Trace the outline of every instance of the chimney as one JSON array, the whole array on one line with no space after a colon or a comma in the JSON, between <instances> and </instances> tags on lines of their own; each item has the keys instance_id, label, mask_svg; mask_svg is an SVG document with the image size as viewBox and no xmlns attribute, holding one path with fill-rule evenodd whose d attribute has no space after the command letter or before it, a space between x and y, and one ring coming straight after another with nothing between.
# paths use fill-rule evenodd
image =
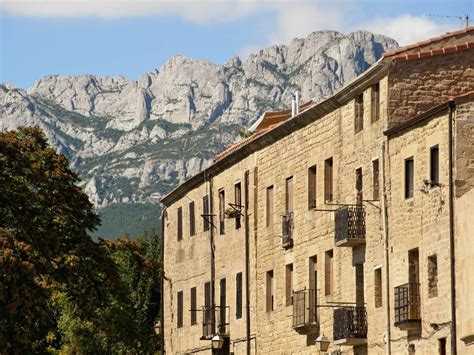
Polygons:
<instances>
[{"instance_id":1,"label":"chimney","mask_svg":"<svg viewBox=\"0 0 474 355\"><path fill-rule=\"evenodd\" d=\"M294 117L295 116L297 111L297 107L296 102L294 98L293 97L291 103L292 117Z\"/></svg>"},{"instance_id":2,"label":"chimney","mask_svg":"<svg viewBox=\"0 0 474 355\"><path fill-rule=\"evenodd\" d=\"M295 115L298 115L299 113L300 100L299 95L299 91L296 91L296 95L295 110Z\"/></svg>"}]
</instances>

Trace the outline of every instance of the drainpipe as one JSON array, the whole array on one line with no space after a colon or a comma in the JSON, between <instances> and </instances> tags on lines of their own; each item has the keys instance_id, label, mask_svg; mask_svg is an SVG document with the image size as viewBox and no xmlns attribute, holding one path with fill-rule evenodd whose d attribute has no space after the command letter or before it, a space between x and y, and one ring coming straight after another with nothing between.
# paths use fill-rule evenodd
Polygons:
<instances>
[{"instance_id":1,"label":"drainpipe","mask_svg":"<svg viewBox=\"0 0 474 355\"><path fill-rule=\"evenodd\" d=\"M386 349L385 351L387 355L391 355L391 328L390 305L390 286L389 282L390 278L389 267L389 244L388 223L388 219L386 203L385 159L385 141L381 145L381 163L382 173L381 175L382 179L381 183L382 187L382 198L381 202L382 214L382 221L384 240L385 285L386 301Z\"/></svg>"},{"instance_id":2,"label":"drainpipe","mask_svg":"<svg viewBox=\"0 0 474 355\"><path fill-rule=\"evenodd\" d=\"M456 306L456 301L455 258L454 221L454 193L453 170L454 169L453 162L453 112L454 104L450 102L449 106L448 121L448 137L449 165L449 222L450 244L450 270L451 286L450 284L451 292L451 354L456 355L457 351Z\"/></svg>"},{"instance_id":3,"label":"drainpipe","mask_svg":"<svg viewBox=\"0 0 474 355\"><path fill-rule=\"evenodd\" d=\"M212 176L208 176L209 180L209 194L210 216L210 238L211 260L211 326L212 334L215 334L215 255L214 232L214 217L213 194L213 180Z\"/></svg>"},{"instance_id":4,"label":"drainpipe","mask_svg":"<svg viewBox=\"0 0 474 355\"><path fill-rule=\"evenodd\" d=\"M161 227L160 250L160 258L162 273L160 280L160 292L161 290L160 299L160 350L161 354L165 354L164 339L164 276L165 278L164 271L164 249L165 227L166 206L161 213Z\"/></svg>"},{"instance_id":5,"label":"drainpipe","mask_svg":"<svg viewBox=\"0 0 474 355\"><path fill-rule=\"evenodd\" d=\"M250 334L251 334L250 311L250 287L249 282L250 262L249 258L250 254L249 239L249 216L248 212L249 206L249 172L247 169L245 172L245 182L244 180L245 188L245 246L245 276L246 298L246 337L247 355L250 355L251 351Z\"/></svg>"}]
</instances>

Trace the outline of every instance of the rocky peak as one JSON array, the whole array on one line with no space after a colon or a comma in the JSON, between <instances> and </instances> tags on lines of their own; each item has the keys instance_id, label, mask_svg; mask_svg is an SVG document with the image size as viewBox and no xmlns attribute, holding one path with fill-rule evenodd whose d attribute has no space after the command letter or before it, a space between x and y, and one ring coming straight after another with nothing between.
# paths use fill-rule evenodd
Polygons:
<instances>
[{"instance_id":1,"label":"rocky peak","mask_svg":"<svg viewBox=\"0 0 474 355\"><path fill-rule=\"evenodd\" d=\"M265 110L288 109L291 99L289 91L299 90L303 101L311 99L318 101L332 93L364 71L380 57L383 51L397 47L395 40L363 31L346 34L330 31L317 31L304 38L293 39L288 45L275 45L252 54L243 62L237 55L222 65L177 55L172 57L157 70L142 74L137 80L129 80L122 76L68 75L48 75L37 81L33 87L25 91L6 84L0 85L0 129L14 129L19 126L39 125L43 128L51 144L71 159L74 168L79 171L85 188L97 207L103 208L116 203L145 202L157 202L164 193L210 164L212 156L234 141L239 129L257 119Z\"/></svg>"}]
</instances>

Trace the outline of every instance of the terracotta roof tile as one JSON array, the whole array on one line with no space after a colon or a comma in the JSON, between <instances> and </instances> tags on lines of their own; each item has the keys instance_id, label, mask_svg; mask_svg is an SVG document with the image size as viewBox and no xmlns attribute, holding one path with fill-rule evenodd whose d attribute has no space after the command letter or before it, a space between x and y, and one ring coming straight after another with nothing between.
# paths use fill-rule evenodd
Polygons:
<instances>
[{"instance_id":1,"label":"terracotta roof tile","mask_svg":"<svg viewBox=\"0 0 474 355\"><path fill-rule=\"evenodd\" d=\"M435 49L412 53L403 54L392 57L394 61L406 61L416 59L429 57L437 55L459 52L470 48L474 48L474 41L464 43L452 46Z\"/></svg>"},{"instance_id":2,"label":"terracotta roof tile","mask_svg":"<svg viewBox=\"0 0 474 355\"><path fill-rule=\"evenodd\" d=\"M470 26L460 30L459 31L449 32L445 34L425 40L412 44L389 51L384 53L383 56L385 58L397 55L397 54L419 47L437 42L448 38L453 37L464 34L469 32L474 31L474 26Z\"/></svg>"}]
</instances>

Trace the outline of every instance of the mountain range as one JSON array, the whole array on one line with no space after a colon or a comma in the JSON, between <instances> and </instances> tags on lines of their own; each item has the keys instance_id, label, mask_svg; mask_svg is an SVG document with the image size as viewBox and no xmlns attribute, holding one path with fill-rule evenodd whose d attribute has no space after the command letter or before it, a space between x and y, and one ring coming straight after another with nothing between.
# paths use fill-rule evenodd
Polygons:
<instances>
[{"instance_id":1,"label":"mountain range","mask_svg":"<svg viewBox=\"0 0 474 355\"><path fill-rule=\"evenodd\" d=\"M302 39L294 39L289 45L276 45L252 54L244 61L235 56L222 65L176 55L171 57L160 69L145 73L137 80L129 80L122 76L109 76L81 75L75 76L49 75L42 78L26 91L6 83L0 84L0 130L11 130L21 126L41 126L52 145L70 159L71 167L79 173L82 185L101 216L103 224L95 234L101 237L114 237L125 234L136 235L159 225L160 198L174 187L210 164L214 155L239 138L239 131L244 130L264 112L270 110L289 109L293 92L299 91L302 101L313 100L317 102L333 93L360 74L381 57L383 52L398 46L394 39L362 31L345 34L333 31L317 31Z\"/></svg>"}]
</instances>

